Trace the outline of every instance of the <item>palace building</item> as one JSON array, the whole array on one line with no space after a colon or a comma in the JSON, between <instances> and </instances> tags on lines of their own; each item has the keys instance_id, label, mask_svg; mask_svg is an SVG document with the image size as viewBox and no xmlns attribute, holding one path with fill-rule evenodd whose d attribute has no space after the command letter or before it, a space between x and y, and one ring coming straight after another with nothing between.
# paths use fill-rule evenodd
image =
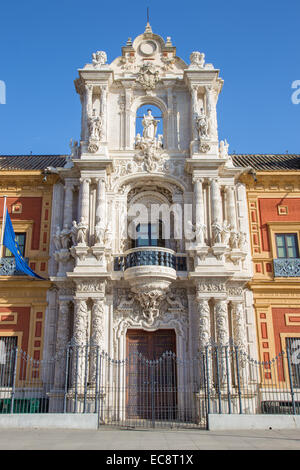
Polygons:
<instances>
[{"instance_id":1,"label":"palace building","mask_svg":"<svg viewBox=\"0 0 300 470\"><path fill-rule=\"evenodd\" d=\"M259 355L261 361L269 361L288 347L299 350L300 342L300 262L299 253L300 231L300 194L299 171L299 155L287 155L235 156L236 161L242 161L252 167L255 172L255 179L248 175L243 175L243 180L246 184L253 265L253 277L249 284L254 296L254 305L256 318ZM294 366L294 382L298 387L300 383L300 368Z\"/></svg>"},{"instance_id":2,"label":"palace building","mask_svg":"<svg viewBox=\"0 0 300 470\"><path fill-rule=\"evenodd\" d=\"M227 140L219 140L217 105L223 82L218 69L206 61L204 52L191 51L189 63L178 57L171 39L154 34L148 22L145 31L122 47L120 56L109 62L104 51L94 52L89 63L80 68L74 84L81 103L81 135L73 142L69 156L0 157L1 194L6 196L16 236L30 267L47 280L31 280L15 272L9 252L2 260L0 336L16 336L18 346L44 365L33 365L22 357L9 366L4 358L14 401L28 385L47 412L98 412L101 423L140 420L206 424L207 412L265 413L271 402L265 391L274 387L274 376L289 389L286 360L274 371L257 361L268 361L300 335L299 272L299 185L297 156L229 155ZM11 400L5 404L13 410Z\"/></svg>"},{"instance_id":3,"label":"palace building","mask_svg":"<svg viewBox=\"0 0 300 470\"><path fill-rule=\"evenodd\" d=\"M2 217L3 212L4 196L6 196L6 204L14 229L21 253L32 269L46 280L36 282L30 277L16 270L15 259L10 251L4 246L0 266L0 333L2 349L9 344L16 346L37 360L41 359L43 355L44 338L43 338L46 319L47 292L51 285L48 274L49 252L53 184L57 178L54 174L46 178L42 171L48 166L64 164L66 157L52 156L0 156L0 212Z\"/></svg>"}]
</instances>

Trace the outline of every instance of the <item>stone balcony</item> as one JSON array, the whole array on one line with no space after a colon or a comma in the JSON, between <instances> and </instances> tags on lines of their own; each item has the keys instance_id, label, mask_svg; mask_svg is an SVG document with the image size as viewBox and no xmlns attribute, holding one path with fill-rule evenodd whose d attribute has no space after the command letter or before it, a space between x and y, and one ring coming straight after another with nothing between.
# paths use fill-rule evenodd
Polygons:
<instances>
[{"instance_id":1,"label":"stone balcony","mask_svg":"<svg viewBox=\"0 0 300 470\"><path fill-rule=\"evenodd\" d=\"M300 277L300 258L279 258L273 260L274 273L274 277Z\"/></svg>"},{"instance_id":2,"label":"stone balcony","mask_svg":"<svg viewBox=\"0 0 300 470\"><path fill-rule=\"evenodd\" d=\"M158 266L166 268L171 268L176 271L187 271L186 255L180 254L176 254L173 250L160 247L140 247L126 251L124 255L114 257L114 271L124 271L131 268L141 266L148 266L153 267Z\"/></svg>"},{"instance_id":3,"label":"stone balcony","mask_svg":"<svg viewBox=\"0 0 300 470\"><path fill-rule=\"evenodd\" d=\"M159 301L167 290L172 282L176 280L178 270L186 270L186 257L183 255L178 255L172 249L150 246L152 247L141 247L128 250L121 256L115 258L114 263L114 267L115 271L124 271L124 280L128 282L133 292L137 293L140 297L145 295L152 299L156 299L155 303Z\"/></svg>"}]
</instances>

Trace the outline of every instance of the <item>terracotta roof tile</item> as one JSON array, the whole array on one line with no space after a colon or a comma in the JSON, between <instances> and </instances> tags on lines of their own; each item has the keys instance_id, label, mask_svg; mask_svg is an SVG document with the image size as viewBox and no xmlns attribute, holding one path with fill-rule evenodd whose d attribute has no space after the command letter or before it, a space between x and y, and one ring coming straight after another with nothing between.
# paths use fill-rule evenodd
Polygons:
<instances>
[{"instance_id":1,"label":"terracotta roof tile","mask_svg":"<svg viewBox=\"0 0 300 470\"><path fill-rule=\"evenodd\" d=\"M3 170L43 170L49 166L56 167L63 167L65 163L66 155L0 155L0 171Z\"/></svg>"},{"instance_id":2,"label":"terracotta roof tile","mask_svg":"<svg viewBox=\"0 0 300 470\"><path fill-rule=\"evenodd\" d=\"M300 155L294 154L276 154L272 155L264 154L235 154L231 155L234 165L237 166L245 167L249 166L256 170L272 171L279 170L285 171L286 170L300 170Z\"/></svg>"}]
</instances>

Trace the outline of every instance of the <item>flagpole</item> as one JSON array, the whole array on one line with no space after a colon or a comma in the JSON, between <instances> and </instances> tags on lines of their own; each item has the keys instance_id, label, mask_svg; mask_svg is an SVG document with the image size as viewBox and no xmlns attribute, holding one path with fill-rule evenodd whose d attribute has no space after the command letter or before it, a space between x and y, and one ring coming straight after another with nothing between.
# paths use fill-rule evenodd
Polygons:
<instances>
[{"instance_id":1,"label":"flagpole","mask_svg":"<svg viewBox=\"0 0 300 470\"><path fill-rule=\"evenodd\" d=\"M2 259L3 255L3 244L4 232L6 220L6 202L7 196L4 196L3 214L2 221L1 237L0 250L0 259Z\"/></svg>"}]
</instances>

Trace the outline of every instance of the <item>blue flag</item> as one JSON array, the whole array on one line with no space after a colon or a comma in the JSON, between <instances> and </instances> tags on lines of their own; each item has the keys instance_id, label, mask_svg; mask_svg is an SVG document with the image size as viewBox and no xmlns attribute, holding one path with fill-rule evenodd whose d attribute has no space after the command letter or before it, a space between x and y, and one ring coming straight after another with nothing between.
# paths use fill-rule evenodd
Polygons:
<instances>
[{"instance_id":1,"label":"blue flag","mask_svg":"<svg viewBox=\"0 0 300 470\"><path fill-rule=\"evenodd\" d=\"M15 258L16 266L16 270L39 279L44 279L36 274L28 265L23 257L21 253L20 248L17 242L11 220L7 209L6 212L6 218L5 223L3 243L11 252Z\"/></svg>"}]
</instances>

